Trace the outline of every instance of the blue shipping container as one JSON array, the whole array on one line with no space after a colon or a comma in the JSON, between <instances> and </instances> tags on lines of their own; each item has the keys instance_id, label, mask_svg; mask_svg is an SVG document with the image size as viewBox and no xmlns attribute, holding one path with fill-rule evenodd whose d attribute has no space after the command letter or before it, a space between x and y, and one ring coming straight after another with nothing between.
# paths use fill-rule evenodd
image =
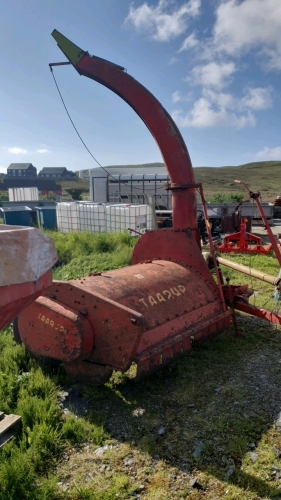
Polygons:
<instances>
[{"instance_id":1,"label":"blue shipping container","mask_svg":"<svg viewBox=\"0 0 281 500\"><path fill-rule=\"evenodd\" d=\"M53 230L57 229L56 212L56 207L36 207L37 216L37 220L39 228L44 229Z\"/></svg>"},{"instance_id":2,"label":"blue shipping container","mask_svg":"<svg viewBox=\"0 0 281 500\"><path fill-rule=\"evenodd\" d=\"M31 226L31 214L32 210L28 207L24 206L19 206L15 207L6 207L0 208L4 222L4 224L10 225L23 226Z\"/></svg>"}]
</instances>

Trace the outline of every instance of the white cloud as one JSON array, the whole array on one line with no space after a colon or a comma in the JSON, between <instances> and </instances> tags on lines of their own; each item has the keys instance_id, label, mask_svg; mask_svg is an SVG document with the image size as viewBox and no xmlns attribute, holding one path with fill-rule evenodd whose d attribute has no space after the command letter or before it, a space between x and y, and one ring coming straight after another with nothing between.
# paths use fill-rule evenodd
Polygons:
<instances>
[{"instance_id":1,"label":"white cloud","mask_svg":"<svg viewBox=\"0 0 281 500\"><path fill-rule=\"evenodd\" d=\"M44 148L40 149L38 149L37 148L36 153L43 154L51 152L48 150L49 149Z\"/></svg>"},{"instance_id":2,"label":"white cloud","mask_svg":"<svg viewBox=\"0 0 281 500\"><path fill-rule=\"evenodd\" d=\"M25 149L17 147L13 147L11 148L7 148L7 152L11 154L18 155L24 155L28 153L29 152Z\"/></svg>"},{"instance_id":3,"label":"white cloud","mask_svg":"<svg viewBox=\"0 0 281 500\"><path fill-rule=\"evenodd\" d=\"M233 113L222 107L214 107L212 102L204 97L200 97L194 104L190 112L183 116L182 111L177 110L172 115L177 124L182 127L186 127L203 128L219 126L230 126L239 129L249 126L254 126L256 122L254 115L249 111L240 115Z\"/></svg>"},{"instance_id":4,"label":"white cloud","mask_svg":"<svg viewBox=\"0 0 281 500\"><path fill-rule=\"evenodd\" d=\"M193 33L187 37L183 42L179 50L178 51L179 53L183 51L191 49L199 45L199 41L194 33Z\"/></svg>"},{"instance_id":5,"label":"white cloud","mask_svg":"<svg viewBox=\"0 0 281 500\"><path fill-rule=\"evenodd\" d=\"M256 111L270 108L272 105L272 96L271 98L272 89L268 87L269 88L256 88L248 89L247 93L241 100L241 108L248 108Z\"/></svg>"},{"instance_id":6,"label":"white cloud","mask_svg":"<svg viewBox=\"0 0 281 500\"><path fill-rule=\"evenodd\" d=\"M6 168L2 166L0 166L0 173L5 173L6 175L7 171L7 168Z\"/></svg>"},{"instance_id":7,"label":"white cloud","mask_svg":"<svg viewBox=\"0 0 281 500\"><path fill-rule=\"evenodd\" d=\"M181 101L181 93L179 91L175 91L172 95L172 102L175 103Z\"/></svg>"},{"instance_id":8,"label":"white cloud","mask_svg":"<svg viewBox=\"0 0 281 500\"><path fill-rule=\"evenodd\" d=\"M201 85L205 87L214 87L220 89L228 85L231 81L231 77L237 70L234 62L221 63L213 62L207 63L209 64L196 66L191 70L191 76L186 79L197 85Z\"/></svg>"},{"instance_id":9,"label":"white cloud","mask_svg":"<svg viewBox=\"0 0 281 500\"><path fill-rule=\"evenodd\" d=\"M192 86L201 86L202 92L187 112L180 109L174 111L173 115L179 125L185 127L206 127L231 126L239 129L248 126L255 126L257 113L272 107L274 93L272 87L250 87L241 91L237 75L240 68L239 60L246 56L259 57L266 70L281 70L281 0L217 0L216 15L211 36L201 33L199 37L194 30L191 34L187 30L190 19L198 15L201 7L201 0L193 0L177 2L173 0L142 0L138 8L132 3L126 21L137 30L146 33L157 42L166 42L182 34L182 42L179 49L169 64L172 64L181 58L181 54L191 49L196 49L196 54L200 59L190 72L186 80ZM191 94L176 90L172 95L172 102L178 106L183 101L190 100ZM235 77L235 93L225 91L233 82Z\"/></svg>"},{"instance_id":10,"label":"white cloud","mask_svg":"<svg viewBox=\"0 0 281 500\"><path fill-rule=\"evenodd\" d=\"M209 102L214 104L217 106L221 109L234 109L237 105L236 98L235 100L234 96L228 93L216 92L209 89L203 89L203 94L205 97Z\"/></svg>"},{"instance_id":11,"label":"white cloud","mask_svg":"<svg viewBox=\"0 0 281 500\"><path fill-rule=\"evenodd\" d=\"M258 152L256 155L257 158L267 160L281 160L281 146L279 146L274 148L264 147L264 149Z\"/></svg>"},{"instance_id":12,"label":"white cloud","mask_svg":"<svg viewBox=\"0 0 281 500\"><path fill-rule=\"evenodd\" d=\"M190 94L186 94L184 95L179 91L174 91L172 95L172 102L175 103L182 101L190 101L191 97L191 95Z\"/></svg>"},{"instance_id":13,"label":"white cloud","mask_svg":"<svg viewBox=\"0 0 281 500\"><path fill-rule=\"evenodd\" d=\"M193 106L185 116L182 110L177 110L173 113L173 117L180 127L188 127L203 128L219 126L230 126L239 129L249 126L254 126L256 123L256 118L253 111L258 111L266 109L272 105L270 88L247 88L245 96L238 98L228 93L218 92L208 88L202 88L202 95L193 105ZM180 93L175 92L173 102L180 102Z\"/></svg>"},{"instance_id":14,"label":"white cloud","mask_svg":"<svg viewBox=\"0 0 281 500\"><path fill-rule=\"evenodd\" d=\"M258 50L259 55L263 55L263 60L267 69L281 69L281 4L280 0L228 0L221 3L217 10L217 16L213 32L213 41L215 49L220 52L233 56L238 56L243 55L253 49Z\"/></svg>"},{"instance_id":15,"label":"white cloud","mask_svg":"<svg viewBox=\"0 0 281 500\"><path fill-rule=\"evenodd\" d=\"M168 63L170 65L172 65L178 61L178 59L174 57L172 57Z\"/></svg>"},{"instance_id":16,"label":"white cloud","mask_svg":"<svg viewBox=\"0 0 281 500\"><path fill-rule=\"evenodd\" d=\"M37 149L33 151L18 147L11 147L7 148L3 147L2 149L8 153L11 154L15 155L19 155L34 154L34 153L41 154L45 154L50 153L50 150L45 147L44 148L42 144L42 147Z\"/></svg>"},{"instance_id":17,"label":"white cloud","mask_svg":"<svg viewBox=\"0 0 281 500\"><path fill-rule=\"evenodd\" d=\"M182 111L175 111L172 116L179 126L184 127L188 127L203 128L215 126L221 123L226 120L225 112L222 110L218 112L214 111L211 107L211 104L206 98L202 97L194 103L193 107L189 113L184 116L182 115Z\"/></svg>"},{"instance_id":18,"label":"white cloud","mask_svg":"<svg viewBox=\"0 0 281 500\"><path fill-rule=\"evenodd\" d=\"M179 7L173 10L169 8L174 3L167 0L160 0L156 6L149 6L146 2L136 8L133 3L131 5L125 23L131 23L137 31L143 32L147 32L152 39L161 42L165 42L178 36L185 32L188 22L188 17L193 17L198 16L201 4L201 0L190 0Z\"/></svg>"}]
</instances>

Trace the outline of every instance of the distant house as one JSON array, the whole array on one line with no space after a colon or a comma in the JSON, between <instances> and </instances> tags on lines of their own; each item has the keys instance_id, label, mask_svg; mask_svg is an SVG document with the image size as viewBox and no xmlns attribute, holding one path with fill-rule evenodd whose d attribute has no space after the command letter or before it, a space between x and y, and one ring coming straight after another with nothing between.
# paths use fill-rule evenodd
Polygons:
<instances>
[{"instance_id":1,"label":"distant house","mask_svg":"<svg viewBox=\"0 0 281 500\"><path fill-rule=\"evenodd\" d=\"M61 179L65 178L67 179L76 177L76 176L75 172L69 171L64 167L45 167L39 172L38 176L41 178L61 178Z\"/></svg>"},{"instance_id":2,"label":"distant house","mask_svg":"<svg viewBox=\"0 0 281 500\"><path fill-rule=\"evenodd\" d=\"M32 163L14 163L10 164L7 170L7 174L8 178L14 177L18 177L31 178L37 177L37 168L32 165Z\"/></svg>"}]
</instances>

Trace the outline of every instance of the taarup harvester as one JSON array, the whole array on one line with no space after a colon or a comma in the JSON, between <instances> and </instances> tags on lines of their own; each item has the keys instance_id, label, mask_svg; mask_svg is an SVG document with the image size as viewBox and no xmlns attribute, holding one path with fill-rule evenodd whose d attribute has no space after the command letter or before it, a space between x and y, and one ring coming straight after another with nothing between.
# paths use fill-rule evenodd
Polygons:
<instances>
[{"instance_id":1,"label":"taarup harvester","mask_svg":"<svg viewBox=\"0 0 281 500\"><path fill-rule=\"evenodd\" d=\"M217 334L229 326L235 307L280 324L281 317L249 305L247 287L232 287L223 284L220 271L215 262L217 278L216 282L201 253L196 208L196 190L202 187L196 184L190 159L185 143L174 121L154 96L120 66L85 52L54 29L52 34L61 50L79 74L94 80L112 90L131 106L147 126L158 145L170 178L167 188L172 191L173 227L148 232L140 237L133 254L131 266L67 282L57 281L19 315L17 322L17 336L32 353L62 361L67 372L78 380L91 384L104 384L109 378L113 370L126 371L134 361L137 366L137 377L142 377L190 350L193 342Z\"/></svg>"}]
</instances>

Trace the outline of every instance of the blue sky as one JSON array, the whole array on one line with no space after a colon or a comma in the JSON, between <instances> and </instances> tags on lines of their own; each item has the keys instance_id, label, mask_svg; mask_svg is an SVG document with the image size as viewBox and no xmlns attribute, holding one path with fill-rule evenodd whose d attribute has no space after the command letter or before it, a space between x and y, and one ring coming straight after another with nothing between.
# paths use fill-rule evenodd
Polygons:
<instances>
[{"instance_id":1,"label":"blue sky","mask_svg":"<svg viewBox=\"0 0 281 500\"><path fill-rule=\"evenodd\" d=\"M0 170L4 172L11 162L31 162L38 168L64 166L73 171L97 166L78 139L65 113L48 67L48 63L66 60L51 35L54 27L83 49L125 67L130 74L150 90L174 118L186 142L194 167L235 165L262 160L281 160L281 102L280 87L281 65L281 0L140 0L132 2L124 0L10 0L1 6L2 19L0 35L0 116L1 124L0 147ZM70 113L80 133L90 150L102 165L147 163L162 161L161 155L152 137L136 114L117 96L97 83L79 75L71 66L55 68L55 76Z\"/></svg>"}]
</instances>

